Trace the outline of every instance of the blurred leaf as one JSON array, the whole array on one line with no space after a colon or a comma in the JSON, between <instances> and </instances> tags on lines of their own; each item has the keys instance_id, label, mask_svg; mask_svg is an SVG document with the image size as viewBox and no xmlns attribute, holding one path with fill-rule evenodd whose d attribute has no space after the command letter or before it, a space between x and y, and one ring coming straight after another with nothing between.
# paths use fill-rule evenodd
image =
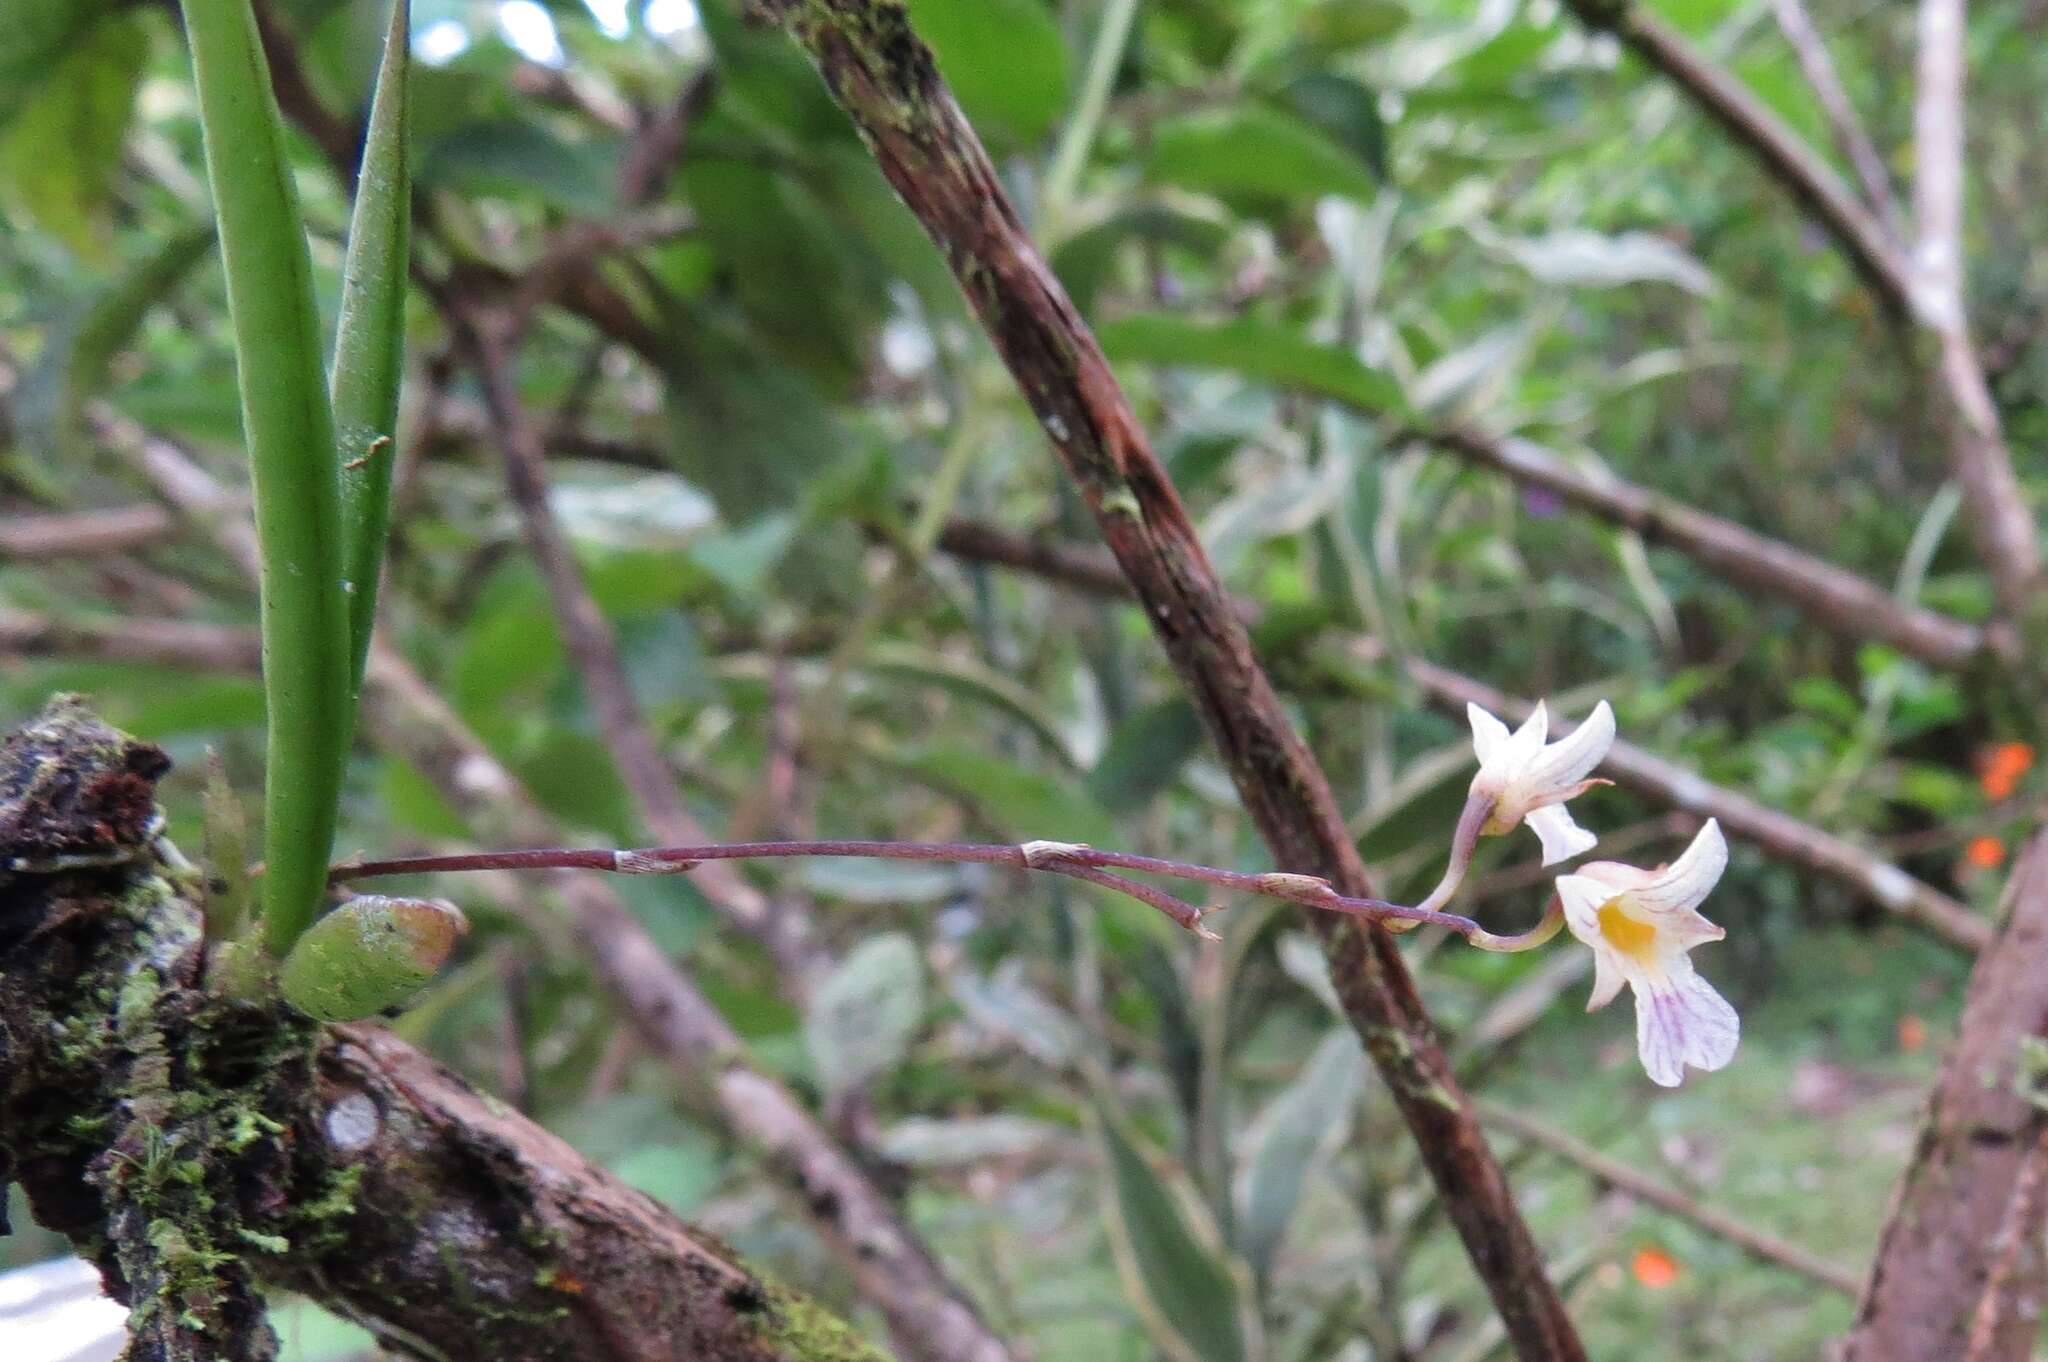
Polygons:
<instances>
[{"instance_id":1,"label":"blurred leaf","mask_svg":"<svg viewBox=\"0 0 2048 1362\"><path fill-rule=\"evenodd\" d=\"M1024 959L1013 956L1003 961L986 979L961 969L949 975L946 983L956 1002L973 1022L1002 1036L1042 1064L1062 1070L1079 1054L1085 1041L1078 1024L1028 981Z\"/></svg>"},{"instance_id":2,"label":"blurred leaf","mask_svg":"<svg viewBox=\"0 0 2048 1362\"><path fill-rule=\"evenodd\" d=\"M1276 954L1283 970L1290 978L1313 994L1335 1015L1343 1016L1343 1009L1322 951L1313 938L1302 932L1287 932L1277 941Z\"/></svg>"},{"instance_id":3,"label":"blurred leaf","mask_svg":"<svg viewBox=\"0 0 2048 1362\"><path fill-rule=\"evenodd\" d=\"M117 9L116 0L0 0L0 127L12 122L22 105L44 84L68 69L67 56L90 37L101 18Z\"/></svg>"},{"instance_id":4,"label":"blurred leaf","mask_svg":"<svg viewBox=\"0 0 2048 1362\"><path fill-rule=\"evenodd\" d=\"M1332 1027L1299 1073L1253 1120L1243 1139L1247 1148L1240 1189L1242 1209L1238 1225L1239 1249L1261 1276L1269 1272L1308 1178L1333 1144L1342 1138L1365 1081L1368 1068L1357 1035L1347 1024Z\"/></svg>"},{"instance_id":5,"label":"blurred leaf","mask_svg":"<svg viewBox=\"0 0 2048 1362\"><path fill-rule=\"evenodd\" d=\"M108 254L106 213L136 94L147 63L150 37L141 14L105 20L68 45L56 68L15 112L0 142L0 182L20 214L60 240L82 259L103 264Z\"/></svg>"},{"instance_id":6,"label":"blurred leaf","mask_svg":"<svg viewBox=\"0 0 2048 1362\"><path fill-rule=\"evenodd\" d=\"M560 209L585 218L609 219L618 213L618 205L610 171L618 149L568 143L543 126L520 118L467 124L442 135L424 149L417 177L420 185L516 199L532 192Z\"/></svg>"},{"instance_id":7,"label":"blurred leaf","mask_svg":"<svg viewBox=\"0 0 2048 1362\"><path fill-rule=\"evenodd\" d=\"M1483 237L1484 244L1511 259L1541 282L1560 285L1606 288L1645 282L1664 282L1701 296L1714 291L1714 276L1689 253L1661 236L1637 230L1610 235L1582 229L1560 229L1542 236L1525 238Z\"/></svg>"},{"instance_id":8,"label":"blurred leaf","mask_svg":"<svg viewBox=\"0 0 2048 1362\"><path fill-rule=\"evenodd\" d=\"M1408 9L1396 0L1321 0L1301 20L1302 36L1314 46L1326 52L1342 52L1375 42L1400 30L1409 21Z\"/></svg>"},{"instance_id":9,"label":"blurred leaf","mask_svg":"<svg viewBox=\"0 0 2048 1362\"><path fill-rule=\"evenodd\" d=\"M1210 1246L1214 1235L1198 1235L1194 1227L1194 1199L1162 1174L1117 1113L1105 1105L1098 1107L1096 1126L1105 1156L1106 1192L1104 1211L1121 1275L1155 1345L1174 1362L1243 1362L1248 1354L1239 1283L1219 1253Z\"/></svg>"},{"instance_id":10,"label":"blurred leaf","mask_svg":"<svg viewBox=\"0 0 2048 1362\"><path fill-rule=\"evenodd\" d=\"M1277 94L1279 102L1359 158L1381 180L1386 176L1386 129L1379 112L1377 94L1357 81L1331 71L1315 71L1293 79Z\"/></svg>"},{"instance_id":11,"label":"blurred leaf","mask_svg":"<svg viewBox=\"0 0 2048 1362\"><path fill-rule=\"evenodd\" d=\"M1282 110L1253 103L1235 107L1184 114L1159 123L1146 161L1149 177L1196 191L1300 201L1329 193L1367 201L1376 194L1377 182L1366 162L1318 129Z\"/></svg>"},{"instance_id":12,"label":"blurred leaf","mask_svg":"<svg viewBox=\"0 0 2048 1362\"><path fill-rule=\"evenodd\" d=\"M1098 763L1087 779L1090 792L1110 813L1123 814L1141 807L1171 784L1185 764L1202 745L1203 731L1199 718L1185 698L1177 697L1156 703L1130 715L1114 729Z\"/></svg>"},{"instance_id":13,"label":"blurred leaf","mask_svg":"<svg viewBox=\"0 0 2048 1362\"><path fill-rule=\"evenodd\" d=\"M1057 21L1041 0L908 0L913 27L935 52L942 75L983 138L1031 144L1052 130L1067 106L1070 77L1068 53Z\"/></svg>"},{"instance_id":14,"label":"blurred leaf","mask_svg":"<svg viewBox=\"0 0 2048 1362\"><path fill-rule=\"evenodd\" d=\"M884 641L872 645L857 666L862 672L940 687L967 701L1008 714L1033 732L1048 754L1070 768L1075 762L1056 720L1036 695L1020 684L973 659L948 655L911 645Z\"/></svg>"},{"instance_id":15,"label":"blurred leaf","mask_svg":"<svg viewBox=\"0 0 2048 1362\"><path fill-rule=\"evenodd\" d=\"M1079 788L1048 774L966 748L934 746L878 756L902 772L972 805L984 824L1007 840L1054 840L1109 845L1114 828L1107 814Z\"/></svg>"},{"instance_id":16,"label":"blurred leaf","mask_svg":"<svg viewBox=\"0 0 2048 1362\"><path fill-rule=\"evenodd\" d=\"M1218 322L1199 321L1168 314L1147 314L1116 319L1099 327L1100 342L1111 359L1123 363L1152 363L1186 367L1223 369L1353 405L1367 411L1398 416L1407 409L1399 384L1338 346L1317 343L1295 331L1247 317Z\"/></svg>"},{"instance_id":17,"label":"blurred leaf","mask_svg":"<svg viewBox=\"0 0 2048 1362\"><path fill-rule=\"evenodd\" d=\"M961 889L961 871L954 866L923 862L827 857L802 860L794 878L809 891L824 897L865 904L935 904L954 897Z\"/></svg>"},{"instance_id":18,"label":"blurred leaf","mask_svg":"<svg viewBox=\"0 0 2048 1362\"><path fill-rule=\"evenodd\" d=\"M711 496L728 522L743 522L769 511L786 509L798 500L807 483L845 456L848 444L837 418L816 385L745 334L694 309L683 309L667 329L671 350L664 372L673 455L682 474Z\"/></svg>"},{"instance_id":19,"label":"blurred leaf","mask_svg":"<svg viewBox=\"0 0 2048 1362\"><path fill-rule=\"evenodd\" d=\"M18 431L25 442L69 459L77 459L85 404L90 397L106 394L112 386L110 368L115 357L129 345L148 312L166 298L198 262L208 257L215 238L211 221L168 234L150 254L129 268L79 310L62 318L48 333L43 350L21 382L16 405ZM233 393L223 385L223 394L231 405Z\"/></svg>"},{"instance_id":20,"label":"blurred leaf","mask_svg":"<svg viewBox=\"0 0 2048 1362\"><path fill-rule=\"evenodd\" d=\"M805 1039L825 1087L835 1093L855 1088L900 1063L923 1018L923 969L916 942L906 934L894 933L869 939L843 960L817 988L804 1022Z\"/></svg>"},{"instance_id":21,"label":"blurred leaf","mask_svg":"<svg viewBox=\"0 0 2048 1362\"><path fill-rule=\"evenodd\" d=\"M995 1115L946 1119L909 1118L892 1125L883 1135L880 1152L892 1162L920 1168L969 1167L1000 1159L1011 1159L1044 1151L1061 1142L1064 1131L1049 1122L1019 1116Z\"/></svg>"},{"instance_id":22,"label":"blurred leaf","mask_svg":"<svg viewBox=\"0 0 2048 1362\"><path fill-rule=\"evenodd\" d=\"M1093 314L1097 294L1109 283L1119 250L1132 241L1152 241L1180 247L1205 262L1213 258L1229 239L1229 230L1221 224L1160 204L1147 203L1115 214L1059 243L1052 256L1053 268L1083 314Z\"/></svg>"}]
</instances>

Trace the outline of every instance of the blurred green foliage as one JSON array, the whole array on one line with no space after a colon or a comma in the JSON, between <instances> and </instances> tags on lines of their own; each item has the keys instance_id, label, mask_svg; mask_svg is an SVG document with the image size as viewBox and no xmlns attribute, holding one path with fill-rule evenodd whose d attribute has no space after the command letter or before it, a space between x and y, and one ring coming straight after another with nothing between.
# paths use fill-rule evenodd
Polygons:
<instances>
[{"instance_id":1,"label":"blurred green foliage","mask_svg":"<svg viewBox=\"0 0 2048 1362\"><path fill-rule=\"evenodd\" d=\"M1575 713L1610 697L1625 737L1868 846L1985 909L2040 779L1982 780L1984 753L2014 740L1980 685L1831 633L1670 553L1397 436L1409 410L1510 431L1893 584L1917 530L1938 527L1944 459L1870 295L1756 167L1655 79L1538 0L1144 0L1068 203L1040 200L1101 32L1096 0L913 0L912 9L1054 265L1102 336L1232 586L1263 607L1261 638L1390 894L1432 880L1470 765L1461 724L1320 647L1333 621ZM1086 522L943 270L793 46L740 22L733 2L542 6L562 55L551 68L511 47L496 4L419 0L413 159L436 229L419 240L424 268L529 269L568 225L668 213L649 241L597 262L653 340L637 354L563 306L541 310L522 354L522 391L556 436L554 500L689 802L710 826L854 837L1068 839L1258 869L1263 855L1136 611L906 543L921 511L1080 540ZM629 884L630 901L775 1071L833 1111L857 1101L908 1174L910 1214L996 1324L1043 1355L1208 1362L1480 1357L1486 1309L1382 1091L1348 1059L1292 913L1240 903L1212 955L1131 904L975 868L848 864L763 869L762 882L808 896L840 966L805 1011L683 881ZM1734 1068L1654 1099L1634 1062L1624 1009L1584 1018L1573 945L1509 959L1410 939L1428 997L1474 1084L1722 1207L1850 1265L1866 1257L1966 965L1845 891L1741 848L1708 912L1730 936L1699 960L1746 1013ZM137 503L148 491L118 458L74 437L87 398L187 444L230 484L243 484L223 280L190 243L205 212L196 110L175 28L154 8L0 0L0 337L18 374L0 480L5 515ZM574 836L601 845L644 841L522 549L474 387L426 297L413 295L406 428L382 621L390 637ZM841 1306L853 1289L724 1135L697 1119L592 984L560 923L516 917L476 882L443 882L475 924L457 968L399 1025L659 1197ZM1594 1355L1800 1357L1847 1320L1847 1304L1505 1139L1524 1204L1568 1281ZM1970 303L2024 481L2043 491L2048 297L2040 16L2020 5L1972 14ZM165 791L175 837L197 848L206 748L248 789L260 778L262 693L254 679L131 663L0 656L0 705L12 716L73 688L178 759ZM0 562L0 607L99 616L163 612L253 626L253 592L204 535L185 535L113 561ZM1821 2L1814 13L1882 154L1909 173L1911 10ZM360 741L349 766L340 852L463 843L469 833L418 769ZM1820 146L1827 134L1764 5L1666 0L1657 5ZM312 93L338 115L365 110L382 7L365 0L276 0ZM716 83L660 196L643 211L619 202L617 166L634 128L708 69ZM294 146L322 307L334 308L350 201L307 141ZM1991 598L1960 525L1940 536L1919 600L1979 620ZM81 319L113 300L141 317L118 354L79 343ZM1581 821L1617 834L1664 811L1605 790ZM764 776L792 722L798 774L787 806L763 806ZM1511 929L1540 906L1528 880L1473 910ZM957 440L973 453L952 505L928 504ZM1534 842L1488 843L1482 870L1524 866ZM1628 858L1654 864L1682 843L1649 825ZM1646 1246L1678 1262L1668 1286L1631 1275ZM300 1357L324 1354L322 1325L292 1325Z\"/></svg>"}]
</instances>

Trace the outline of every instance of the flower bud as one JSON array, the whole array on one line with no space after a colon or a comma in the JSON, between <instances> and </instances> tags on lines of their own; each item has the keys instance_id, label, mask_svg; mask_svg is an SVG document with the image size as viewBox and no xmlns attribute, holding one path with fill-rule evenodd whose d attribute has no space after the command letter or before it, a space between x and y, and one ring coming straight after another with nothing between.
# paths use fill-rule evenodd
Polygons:
<instances>
[{"instance_id":1,"label":"flower bud","mask_svg":"<svg viewBox=\"0 0 2048 1362\"><path fill-rule=\"evenodd\" d=\"M363 1019L406 1000L432 978L451 953L456 940L467 928L466 919L454 905L445 901L365 895L351 899L316 922L293 946L279 972L279 985L287 1002L317 1020L336 1022Z\"/></svg>"}]
</instances>

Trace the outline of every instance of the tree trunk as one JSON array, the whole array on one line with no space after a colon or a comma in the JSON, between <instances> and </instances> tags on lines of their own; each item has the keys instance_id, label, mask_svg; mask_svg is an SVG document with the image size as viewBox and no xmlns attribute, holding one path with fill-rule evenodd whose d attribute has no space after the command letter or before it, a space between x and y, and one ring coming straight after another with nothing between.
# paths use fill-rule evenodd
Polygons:
<instances>
[{"instance_id":1,"label":"tree trunk","mask_svg":"<svg viewBox=\"0 0 2048 1362\"><path fill-rule=\"evenodd\" d=\"M2048 1130L2042 1038L2048 1036L2048 831L2042 831L2025 848L2007 888L2007 914L1996 941L1980 955L1971 979L1959 1035L1939 1076L1911 1163L1900 1186L1842 1362L2023 1362L2039 1332L2044 1290L2042 1251Z\"/></svg>"}]
</instances>

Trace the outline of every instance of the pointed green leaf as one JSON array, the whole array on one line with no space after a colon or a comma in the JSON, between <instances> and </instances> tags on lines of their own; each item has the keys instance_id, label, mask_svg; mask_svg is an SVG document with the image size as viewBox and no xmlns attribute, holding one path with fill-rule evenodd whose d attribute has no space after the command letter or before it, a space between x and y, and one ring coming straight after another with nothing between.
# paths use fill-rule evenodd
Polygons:
<instances>
[{"instance_id":1,"label":"pointed green leaf","mask_svg":"<svg viewBox=\"0 0 2048 1362\"><path fill-rule=\"evenodd\" d=\"M226 275L262 562L261 611L268 710L263 901L269 947L281 957L311 921L325 893L327 864L337 816L341 771L352 724L347 602L342 575L339 484L332 414L323 378L318 321L303 223L286 153L284 134L249 0L186 0L183 6Z\"/></svg>"},{"instance_id":2,"label":"pointed green leaf","mask_svg":"<svg viewBox=\"0 0 2048 1362\"><path fill-rule=\"evenodd\" d=\"M1365 364L1344 348L1315 342L1294 330L1246 316L1214 323L1165 314L1146 314L1110 321L1099 328L1099 339L1111 360L1229 370L1284 387L1330 398L1373 413L1404 414L1407 404L1397 382Z\"/></svg>"},{"instance_id":3,"label":"pointed green leaf","mask_svg":"<svg viewBox=\"0 0 2048 1362\"><path fill-rule=\"evenodd\" d=\"M1315 127L1281 109L1251 104L1182 115L1159 124L1146 164L1151 178L1197 191L1299 202L1327 194L1369 201L1377 191L1377 181L1366 163Z\"/></svg>"},{"instance_id":4,"label":"pointed green leaf","mask_svg":"<svg viewBox=\"0 0 2048 1362\"><path fill-rule=\"evenodd\" d=\"M1140 807L1171 784L1186 763L1201 746L1203 733L1199 718L1186 700L1177 696L1131 714L1115 728L1088 782L1089 791L1112 813L1127 813Z\"/></svg>"},{"instance_id":5,"label":"pointed green leaf","mask_svg":"<svg viewBox=\"0 0 2048 1362\"><path fill-rule=\"evenodd\" d=\"M370 116L349 235L329 386L340 453L345 576L348 582L353 685L360 687L372 631L386 537L404 345L404 308L411 209L407 133L411 0L394 0Z\"/></svg>"},{"instance_id":6,"label":"pointed green leaf","mask_svg":"<svg viewBox=\"0 0 2048 1362\"><path fill-rule=\"evenodd\" d=\"M819 985L804 1021L805 1040L826 1090L837 1093L852 1089L899 1064L923 1018L923 969L917 946L907 934L893 933L869 940L842 961Z\"/></svg>"},{"instance_id":7,"label":"pointed green leaf","mask_svg":"<svg viewBox=\"0 0 2048 1362\"><path fill-rule=\"evenodd\" d=\"M1241 1185L1240 1249L1261 1274L1271 1271L1272 1261L1296 1209L1309 1173L1343 1129L1366 1077L1364 1054L1355 1033L1346 1024L1333 1027L1297 1075L1254 1120L1246 1138L1250 1148Z\"/></svg>"},{"instance_id":8,"label":"pointed green leaf","mask_svg":"<svg viewBox=\"0 0 2048 1362\"><path fill-rule=\"evenodd\" d=\"M1097 1126L1104 1153L1107 1184L1104 1208L1119 1270L1154 1342L1174 1362L1243 1362L1248 1354L1239 1283L1220 1254L1196 1232L1189 1209L1195 1202L1161 1173L1122 1122L1122 1118L1105 1104L1099 1108Z\"/></svg>"}]
</instances>

